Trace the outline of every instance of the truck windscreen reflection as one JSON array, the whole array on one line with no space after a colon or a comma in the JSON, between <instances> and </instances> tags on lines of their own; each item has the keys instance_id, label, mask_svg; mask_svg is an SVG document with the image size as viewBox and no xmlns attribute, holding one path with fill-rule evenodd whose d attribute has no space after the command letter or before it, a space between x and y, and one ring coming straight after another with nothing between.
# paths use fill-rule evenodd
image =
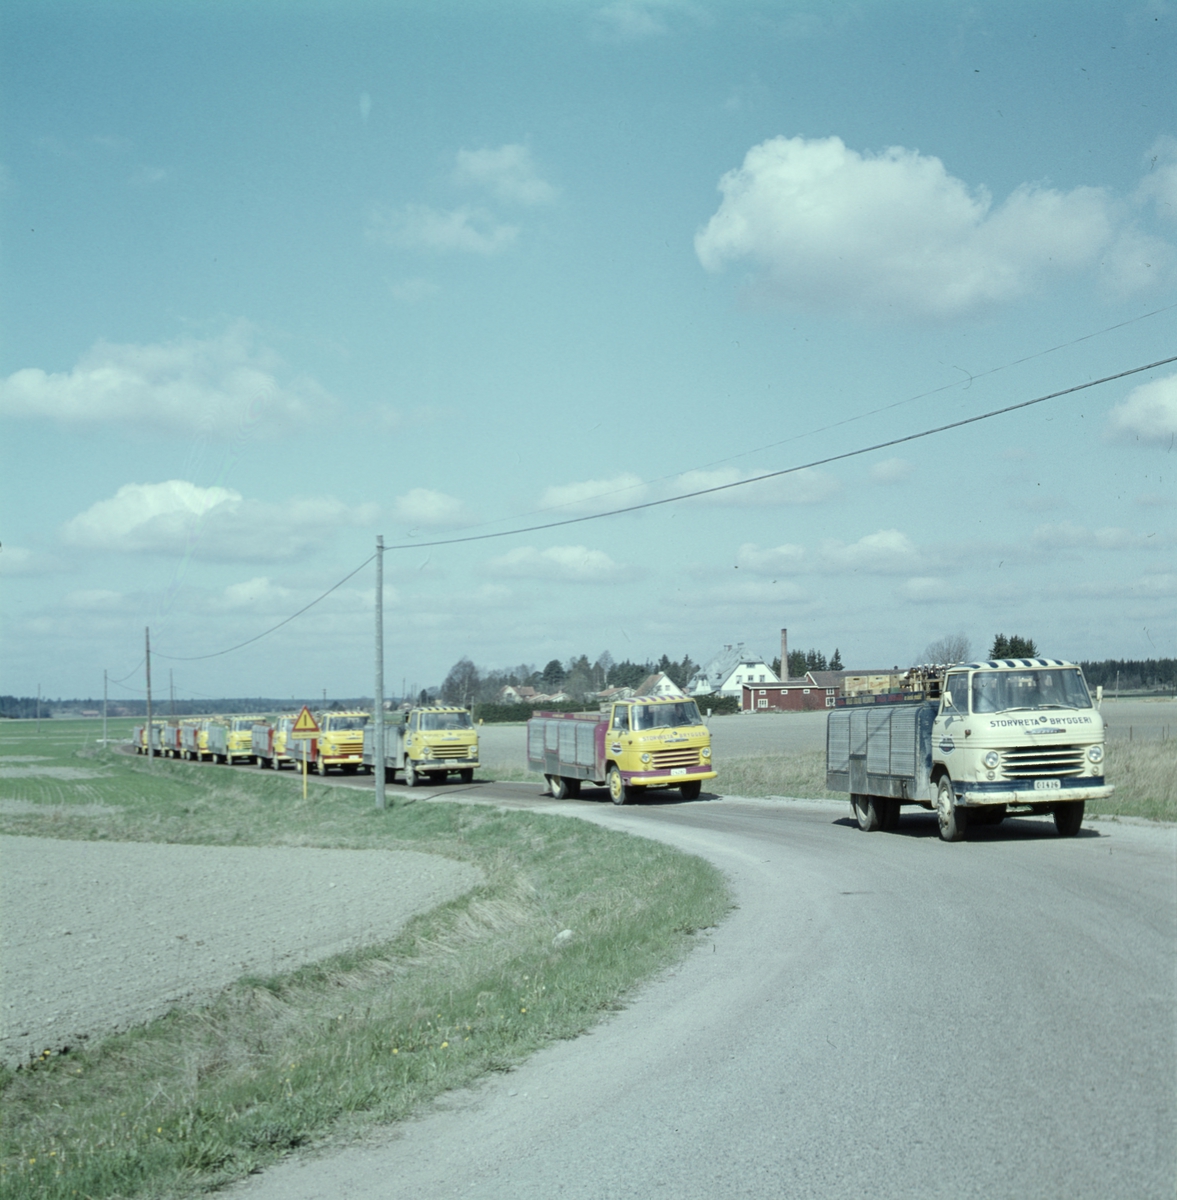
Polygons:
<instances>
[{"instance_id":1,"label":"truck windscreen reflection","mask_svg":"<svg viewBox=\"0 0 1177 1200\"><path fill-rule=\"evenodd\" d=\"M1065 708L1085 709L1093 706L1081 673L1076 669L1057 669L1051 668L1015 671L976 671L972 683L972 711L976 714L996 713L1017 709Z\"/></svg>"},{"instance_id":2,"label":"truck windscreen reflection","mask_svg":"<svg viewBox=\"0 0 1177 1200\"><path fill-rule=\"evenodd\" d=\"M650 705L633 704L633 728L638 731L659 728L699 725L703 723L696 704L693 700L675 703Z\"/></svg>"}]
</instances>

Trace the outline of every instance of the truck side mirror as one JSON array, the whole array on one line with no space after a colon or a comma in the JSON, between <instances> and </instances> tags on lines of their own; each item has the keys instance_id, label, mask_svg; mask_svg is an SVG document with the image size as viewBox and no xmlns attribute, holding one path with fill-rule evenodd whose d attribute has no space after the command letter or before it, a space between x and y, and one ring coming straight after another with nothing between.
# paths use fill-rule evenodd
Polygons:
<instances>
[{"instance_id":1,"label":"truck side mirror","mask_svg":"<svg viewBox=\"0 0 1177 1200\"><path fill-rule=\"evenodd\" d=\"M1103 696L1103 685L1097 685L1096 692L1096 705L1097 709L1101 708Z\"/></svg>"}]
</instances>

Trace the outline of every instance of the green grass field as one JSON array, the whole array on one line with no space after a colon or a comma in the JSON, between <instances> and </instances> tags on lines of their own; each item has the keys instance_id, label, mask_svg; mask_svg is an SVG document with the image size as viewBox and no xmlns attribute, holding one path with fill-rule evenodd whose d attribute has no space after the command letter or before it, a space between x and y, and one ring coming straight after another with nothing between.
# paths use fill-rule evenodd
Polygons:
<instances>
[{"instance_id":1,"label":"green grass field","mask_svg":"<svg viewBox=\"0 0 1177 1200\"><path fill-rule=\"evenodd\" d=\"M730 904L724 880L710 864L644 839L615 834L585 822L478 806L413 802L379 813L366 793L311 782L305 803L294 774L196 765L127 755L95 747L93 722L43 722L39 739L28 723L0 726L4 767L0 832L34 836L202 843L412 849L460 859L480 866L487 881L473 892L413 921L397 939L281 976L241 980L210 1007L178 1011L145 1027L2 1075L5 1117L0 1145L0 1192L7 1197L183 1196L238 1178L298 1146L355 1135L369 1125L399 1120L439 1093L512 1066L550 1040L575 1036L623 1002L632 989L686 952L696 931L719 922ZM568 942L553 941L563 928L575 931Z\"/></svg>"}]
</instances>

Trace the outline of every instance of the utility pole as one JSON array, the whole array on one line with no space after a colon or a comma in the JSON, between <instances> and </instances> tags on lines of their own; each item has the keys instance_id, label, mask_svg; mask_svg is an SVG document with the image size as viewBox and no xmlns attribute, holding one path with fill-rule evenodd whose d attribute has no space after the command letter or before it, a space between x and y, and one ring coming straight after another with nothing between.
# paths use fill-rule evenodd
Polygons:
<instances>
[{"instance_id":1,"label":"utility pole","mask_svg":"<svg viewBox=\"0 0 1177 1200\"><path fill-rule=\"evenodd\" d=\"M169 668L169 684L170 706L170 716L174 721L175 715L175 703L174 690L173 669Z\"/></svg>"},{"instance_id":2,"label":"utility pole","mask_svg":"<svg viewBox=\"0 0 1177 1200\"><path fill-rule=\"evenodd\" d=\"M103 710L103 746L107 746L107 708L108 686L108 671L104 668L104 687Z\"/></svg>"},{"instance_id":3,"label":"utility pole","mask_svg":"<svg viewBox=\"0 0 1177 1200\"><path fill-rule=\"evenodd\" d=\"M153 761L154 756L152 718L151 688L150 647L150 634L149 627L145 627L145 634L146 700L146 747L148 759L148 770L154 770Z\"/></svg>"},{"instance_id":4,"label":"utility pole","mask_svg":"<svg viewBox=\"0 0 1177 1200\"><path fill-rule=\"evenodd\" d=\"M383 633L383 562L384 542L382 534L376 536L375 637L375 678L373 722L374 720L374 743L375 807L382 810L386 807L385 784L385 747Z\"/></svg>"},{"instance_id":5,"label":"utility pole","mask_svg":"<svg viewBox=\"0 0 1177 1200\"><path fill-rule=\"evenodd\" d=\"M40 732L41 700L41 685L38 684L37 700L36 705L36 732L39 738Z\"/></svg>"}]
</instances>

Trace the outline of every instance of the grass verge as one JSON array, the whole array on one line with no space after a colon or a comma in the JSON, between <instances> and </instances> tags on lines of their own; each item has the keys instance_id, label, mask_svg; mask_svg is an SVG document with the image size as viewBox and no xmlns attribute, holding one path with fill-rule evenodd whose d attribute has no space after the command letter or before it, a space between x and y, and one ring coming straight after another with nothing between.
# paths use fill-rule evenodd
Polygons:
<instances>
[{"instance_id":1,"label":"grass verge","mask_svg":"<svg viewBox=\"0 0 1177 1200\"><path fill-rule=\"evenodd\" d=\"M0 745L6 755L0 831L24 835L176 842L407 849L437 853L477 864L487 881L469 895L413 920L397 939L277 977L240 980L209 1007L177 1011L140 1029L0 1075L5 1115L0 1144L0 1192L14 1198L178 1196L209 1189L264 1166L293 1148L402 1118L442 1091L470 1083L489 1071L506 1070L552 1039L574 1037L621 1003L628 991L685 952L693 932L718 922L730 902L722 878L709 864L644 839L611 833L584 822L477 806L413 803L378 813L363 792L312 784L306 802L292 775L157 761L94 750L63 722L52 722L38 739L5 725Z\"/></svg>"},{"instance_id":2,"label":"grass verge","mask_svg":"<svg viewBox=\"0 0 1177 1200\"><path fill-rule=\"evenodd\" d=\"M1169 738L1162 740L1111 740L1106 743L1106 760L1105 779L1117 789L1108 800L1088 802L1087 811L1092 814L1109 815L1125 815L1170 822L1177 821L1177 739Z\"/></svg>"}]
</instances>

